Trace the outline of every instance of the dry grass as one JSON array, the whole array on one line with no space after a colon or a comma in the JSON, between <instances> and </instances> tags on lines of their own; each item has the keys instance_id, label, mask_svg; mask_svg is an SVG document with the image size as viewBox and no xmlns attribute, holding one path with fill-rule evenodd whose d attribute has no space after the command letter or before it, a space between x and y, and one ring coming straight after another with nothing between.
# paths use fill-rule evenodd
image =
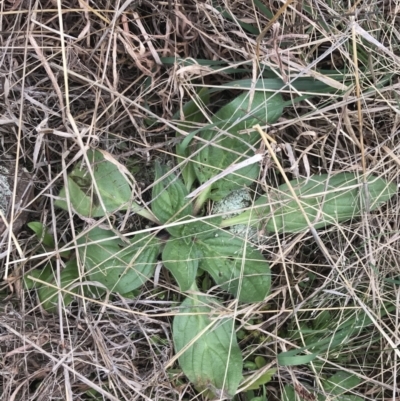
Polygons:
<instances>
[{"instance_id":1,"label":"dry grass","mask_svg":"<svg viewBox=\"0 0 400 401\"><path fill-rule=\"evenodd\" d=\"M325 3L318 0L299 2L236 2L186 1L90 2L85 1L34 3L23 0L2 2L0 13L1 31L0 72L3 90L0 102L0 160L10 157L32 172L36 198L27 206L31 221L39 221L48 226L57 244L71 243L78 231L91 222L55 208L54 199L65 181L67 172L90 146L104 149L137 173L136 196L145 203L150 200L152 162L157 158L169 161L174 151L175 136L173 115L203 86L220 86L234 80L278 76L288 83L282 90L286 100L309 93L309 98L286 108L283 117L268 131L280 143L279 159L287 174L305 176L323 171L367 171L398 182L400 159L399 138L399 4L391 1L379 2L368 0L349 7L346 2ZM23 290L21 275L45 264L57 251L38 256L37 241L27 228L15 238L2 237L0 272L8 278L0 286L0 396L2 400L161 400L202 399L179 372L167 369L174 354L171 338L171 320L180 295L167 273L162 273L156 289L150 281L132 301L115 296L101 303L79 299L71 307L59 309L59 314L47 314L38 303L35 293ZM354 372L363 381L353 392L365 399L390 400L400 397L399 370L399 220L398 201L395 196L386 208L359 221L319 232L320 247L309 234L274 238L260 245L272 266L273 286L268 302L238 308L238 320L248 335L240 342L245 356L264 355L270 367L276 367L276 354L303 344L298 329L324 311L330 311L330 321L340 322L366 312L373 323L354 339L341 344L334 354L321 354L314 364L280 368L267 388L268 399L278 399L283 385L306 380L319 392L319 378L338 369ZM127 221L122 213L115 216L114 226L124 233L132 233L145 227L146 221L132 215ZM298 91L293 83L300 77L313 77L334 89L316 94L313 87ZM273 161L267 163L260 184L276 182ZM316 70L345 70L344 81L328 78ZM212 113L221 102L215 98L207 113ZM53 262L58 270L64 265L60 257ZM273 16L281 13L275 24L268 24ZM225 95L227 99L238 93L234 89ZM266 25L265 37L256 38ZM192 59L193 64L184 64L183 59ZM90 397L89 389L99 392Z\"/></svg>"}]
</instances>

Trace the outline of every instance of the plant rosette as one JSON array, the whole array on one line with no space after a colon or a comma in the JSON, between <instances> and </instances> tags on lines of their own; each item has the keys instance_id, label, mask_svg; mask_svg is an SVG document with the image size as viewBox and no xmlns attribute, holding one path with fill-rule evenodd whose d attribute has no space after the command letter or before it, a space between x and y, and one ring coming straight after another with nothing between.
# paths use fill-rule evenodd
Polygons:
<instances>
[{"instance_id":1,"label":"plant rosette","mask_svg":"<svg viewBox=\"0 0 400 401\"><path fill-rule=\"evenodd\" d=\"M261 302L270 294L271 276L268 262L260 251L238 235L223 229L240 224L257 229L261 227L272 233L293 233L336 225L361 215L368 204L368 211L373 211L389 200L397 191L397 186L379 177L367 176L366 187L356 173L326 174L293 181L270 190L248 206L248 210L234 216L205 216L205 202L209 200L216 202L228 196L228 203L234 200L238 192L252 185L259 175L260 166L255 163L236 170L229 170L231 166L243 162L253 154L259 137L253 126L261 120L269 124L275 122L283 112L284 102L279 94L268 94L262 91L254 93L252 100L248 92L241 94L208 119L208 125L189 133L176 147L176 155L182 174L176 174L156 162L151 211L132 200L132 190L123 169L110 156L95 150L88 151L90 166L80 163L68 177L68 190L62 189L57 205L65 210L71 208L83 216L98 217L129 208L140 215L160 225L158 229L168 233L161 238L151 233L137 235L125 242L112 230L93 228L78 235L79 255L90 281L99 283L107 289L127 296L151 279L160 258L177 283L177 291L185 297L173 323L173 339L182 371L199 390L207 389L217 395L232 398L243 379L243 364L231 310L227 318L222 302L216 297L221 291L203 295L197 288L199 277L207 273L219 289L243 303ZM207 120L195 101L185 104L183 119L194 125ZM188 196L198 183L202 189L194 201ZM203 103L208 101L207 91L198 95ZM225 171L229 172L213 182L212 178ZM211 185L203 187L211 179Z\"/></svg>"}]
</instances>

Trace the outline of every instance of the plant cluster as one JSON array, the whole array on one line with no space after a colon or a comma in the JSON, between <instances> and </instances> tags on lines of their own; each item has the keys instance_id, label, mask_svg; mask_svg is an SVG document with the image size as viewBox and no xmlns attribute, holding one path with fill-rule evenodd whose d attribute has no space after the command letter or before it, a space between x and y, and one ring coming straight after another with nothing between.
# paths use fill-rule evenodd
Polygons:
<instances>
[{"instance_id":1,"label":"plant cluster","mask_svg":"<svg viewBox=\"0 0 400 401\"><path fill-rule=\"evenodd\" d=\"M178 138L189 129L192 133L182 138L176 147L176 173L156 161L151 209L132 200L133 177L105 151L89 149L81 163L69 174L67 185L60 193L56 206L88 218L106 217L118 210L128 210L147 218L156 225L128 239L111 227L96 226L88 228L77 235L77 255L68 254L69 261L61 272L61 282L57 284L50 265L41 271L36 271L24 280L29 288L33 288L35 280L42 284L38 296L44 308L52 312L56 311L58 288L62 289L61 295L64 306L71 303L75 295L97 298L103 296L105 292L116 292L128 298L152 277L159 259L171 274L185 297L173 321L173 336L176 353L182 370L199 391L209 391L229 398L234 396L243 380L243 357L237 341L235 317L223 310L224 293L204 293L197 287L199 275L208 274L219 288L241 303L261 302L270 294L271 282L270 267L262 252L249 244L246 240L228 232L225 228L238 224L244 224L275 233L298 233L308 229L318 230L359 216L366 210L373 211L389 200L397 191L396 186L379 177L370 175L362 178L355 173L324 174L288 181L260 196L249 209L233 217L206 215L204 206L207 201L221 200L236 190L253 185L260 172L260 163L245 164L257 148L261 136L253 127L261 122L272 124L282 115L285 103L280 95L257 91L251 96L246 91L218 110L205 127L196 130L196 125L205 119L198 102L208 103L210 91L203 91L183 108L184 119L177 129ZM334 375L327 380L326 387L333 394L340 395L351 378ZM42 226L33 224L33 228L46 246L55 247ZM285 391L285 399L292 400L295 388L289 386ZM90 282L82 282L81 265ZM218 316L212 315L216 308L222 312ZM282 361L290 355L282 355Z\"/></svg>"}]
</instances>

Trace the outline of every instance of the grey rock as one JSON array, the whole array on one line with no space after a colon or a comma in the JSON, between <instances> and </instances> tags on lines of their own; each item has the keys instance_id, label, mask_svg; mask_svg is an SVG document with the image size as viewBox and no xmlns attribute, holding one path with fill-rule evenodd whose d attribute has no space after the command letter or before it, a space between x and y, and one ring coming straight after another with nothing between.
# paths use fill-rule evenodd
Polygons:
<instances>
[{"instance_id":1,"label":"grey rock","mask_svg":"<svg viewBox=\"0 0 400 401\"><path fill-rule=\"evenodd\" d=\"M13 228L14 235L18 233L26 222L27 221L28 213L25 209L26 205L33 199L33 188L31 175L24 169L20 167L17 177L17 183L15 197L15 206ZM15 163L9 162L6 164L0 164L0 209L8 224L10 223L11 208L14 185L15 171ZM7 227L2 218L0 216L0 235L1 237Z\"/></svg>"}]
</instances>

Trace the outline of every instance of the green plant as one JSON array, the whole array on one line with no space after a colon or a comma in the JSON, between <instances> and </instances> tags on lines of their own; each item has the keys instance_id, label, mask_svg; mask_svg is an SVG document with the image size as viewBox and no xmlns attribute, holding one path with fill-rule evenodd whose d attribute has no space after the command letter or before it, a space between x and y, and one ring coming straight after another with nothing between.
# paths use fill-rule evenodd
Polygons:
<instances>
[{"instance_id":1,"label":"green plant","mask_svg":"<svg viewBox=\"0 0 400 401\"><path fill-rule=\"evenodd\" d=\"M333 399L340 401L363 401L363 398L352 394L346 394L351 390L358 385L361 381L357 376L343 371L339 371L328 378L322 379L322 387L323 393L318 393L316 397L314 396L315 390L305 383L297 384L296 386L290 385L285 386L282 393L281 401L289 401L304 400L315 399L319 401L323 401Z\"/></svg>"},{"instance_id":2,"label":"green plant","mask_svg":"<svg viewBox=\"0 0 400 401\"><path fill-rule=\"evenodd\" d=\"M129 173L126 168L119 163L106 152L98 150L89 149L83 161L76 166L68 176L67 181L67 186L60 191L59 198L54 204L63 209L68 210L70 207L82 216L89 217L100 217L118 210L125 210L129 209L153 221L155 217L132 199L132 191L129 179Z\"/></svg>"},{"instance_id":3,"label":"green plant","mask_svg":"<svg viewBox=\"0 0 400 401\"><path fill-rule=\"evenodd\" d=\"M59 282L53 265L49 262L42 270L34 270L28 275L24 277L24 284L26 289L36 289L42 308L48 312L54 313L57 312L58 292L60 292L62 297L62 305L65 307L72 303L75 295L79 295L83 289L83 294L88 297L95 298L99 297L104 291L99 291L96 287L86 285L85 283L81 284L79 280L80 275L76 260L74 259L66 263L65 267L61 270Z\"/></svg>"},{"instance_id":4,"label":"green plant","mask_svg":"<svg viewBox=\"0 0 400 401\"><path fill-rule=\"evenodd\" d=\"M27 224L30 229L35 232L36 235L39 240L45 247L50 248L50 249L55 247L54 239L43 224L39 222L31 222Z\"/></svg>"},{"instance_id":5,"label":"green plant","mask_svg":"<svg viewBox=\"0 0 400 401\"><path fill-rule=\"evenodd\" d=\"M251 210L224 221L223 226L227 226L244 223L252 225L257 225L268 216L269 217L264 223L265 229L269 232L282 232L291 233L300 232L309 227L310 222L315 229L325 228L330 225L339 223L361 215L363 210L375 210L393 196L397 190L395 184L388 184L384 179L370 175L365 179L368 190L367 194L361 187L361 178L353 173L340 173L333 176L323 174L319 176L313 176L307 179L302 178L280 186L276 189L272 189L266 194L261 196L254 202L254 206Z\"/></svg>"},{"instance_id":6,"label":"green plant","mask_svg":"<svg viewBox=\"0 0 400 401\"><path fill-rule=\"evenodd\" d=\"M347 354L343 349L349 346L352 340L360 338L364 330L373 323L370 317L363 311L346 311L342 313L334 313L324 310L313 319L308 316L304 320L299 327L289 327L287 335L290 340L304 344L305 346L278 354L278 362L280 366L288 366L303 365L308 363L314 361L314 367L318 365L317 357L326 355L330 353L338 355L336 359ZM382 309L379 317L382 318L394 310L394 307L389 305Z\"/></svg>"},{"instance_id":7,"label":"green plant","mask_svg":"<svg viewBox=\"0 0 400 401\"><path fill-rule=\"evenodd\" d=\"M86 160L73 169L68 178L67 187L62 190L57 205L64 209L72 208L81 215L88 217L101 217L128 208L160 225L168 232L168 237L161 239L154 232L137 234L133 239L123 241L111 230L95 227L78 235L79 257L90 280L99 282L110 291L127 294L143 285L153 274L160 253L164 265L172 274L185 298L173 322L173 338L181 369L200 391L206 390L233 398L242 380L243 362L241 352L237 342L234 315L214 314L215 310L224 311L223 305L214 297L200 292L195 281L206 271L218 286L241 302L260 302L269 294L271 282L269 265L261 252L223 229L235 224L261 225L271 232L298 232L308 229L311 224L315 229L342 222L360 215L366 206L364 187L356 173L341 173L333 176L323 175L292 181L260 197L251 209L225 221L222 216L203 216L206 199L219 200L245 185L250 186L259 175L259 165L254 162L235 171L229 170L232 165L244 162L252 154L260 137L252 128L261 121L271 124L282 115L284 103L280 95L256 91L251 101L248 93L244 93L223 107L209 119L208 125L189 134L177 145L176 156L182 172L182 178L156 162L151 211L133 201L127 172L109 155L89 149ZM396 186L380 178L369 176L367 180L369 210L374 210L396 193ZM201 92L196 102L191 101L183 109L190 128L205 119L197 102L208 102L208 92ZM189 195L196 182L202 185L194 205ZM216 175L225 171L225 175L207 185ZM180 136L184 126L182 121L176 134ZM259 382L266 383L270 378L270 373ZM47 293L47 298L54 299L54 286L53 292ZM63 291L63 279L58 287Z\"/></svg>"}]
</instances>

